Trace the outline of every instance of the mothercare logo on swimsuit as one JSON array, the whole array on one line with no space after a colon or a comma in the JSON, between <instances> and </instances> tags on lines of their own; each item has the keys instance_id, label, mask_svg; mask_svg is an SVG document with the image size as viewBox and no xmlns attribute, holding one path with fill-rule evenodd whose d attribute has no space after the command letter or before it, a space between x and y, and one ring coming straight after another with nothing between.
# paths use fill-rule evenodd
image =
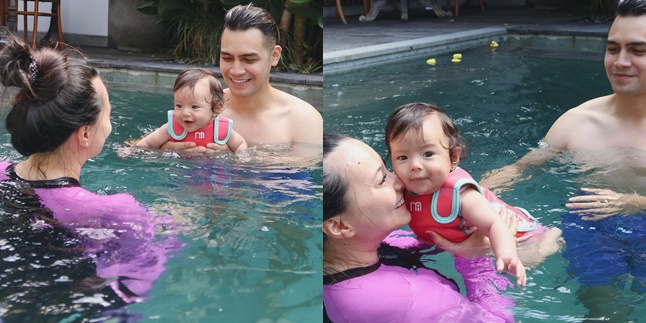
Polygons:
<instances>
[{"instance_id":1,"label":"mothercare logo on swimsuit","mask_svg":"<svg viewBox=\"0 0 646 323\"><path fill-rule=\"evenodd\" d=\"M194 135L195 139L204 139L205 137L205 133L203 132L195 132Z\"/></svg>"},{"instance_id":2,"label":"mothercare logo on swimsuit","mask_svg":"<svg viewBox=\"0 0 646 323\"><path fill-rule=\"evenodd\" d=\"M422 203L420 202L410 202L409 209L409 210L414 211L421 211L422 209Z\"/></svg>"}]
</instances>

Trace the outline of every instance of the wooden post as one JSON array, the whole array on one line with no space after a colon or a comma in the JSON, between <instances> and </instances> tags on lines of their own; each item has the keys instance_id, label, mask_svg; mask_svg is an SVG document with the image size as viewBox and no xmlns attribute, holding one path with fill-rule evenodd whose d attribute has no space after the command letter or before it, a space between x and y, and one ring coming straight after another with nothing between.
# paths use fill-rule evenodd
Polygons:
<instances>
[{"instance_id":1,"label":"wooden post","mask_svg":"<svg viewBox=\"0 0 646 323\"><path fill-rule=\"evenodd\" d=\"M18 5L18 0L9 0L8 3L8 15L7 26L10 32L14 34L18 33L17 32L17 18L16 13Z\"/></svg>"}]
</instances>

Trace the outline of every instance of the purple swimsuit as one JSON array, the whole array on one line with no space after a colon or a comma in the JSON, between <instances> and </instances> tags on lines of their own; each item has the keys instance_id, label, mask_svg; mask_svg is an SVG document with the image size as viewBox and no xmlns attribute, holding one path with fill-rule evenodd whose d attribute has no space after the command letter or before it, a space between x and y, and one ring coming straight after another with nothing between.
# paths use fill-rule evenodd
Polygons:
<instances>
[{"instance_id":1,"label":"purple swimsuit","mask_svg":"<svg viewBox=\"0 0 646 323\"><path fill-rule=\"evenodd\" d=\"M170 225L169 216L157 217L150 213L129 194L98 195L83 188L76 179L70 178L42 181L29 181L21 178L14 172L15 165L0 161L0 181L11 180L24 183L35 191L42 205L52 211L54 223L45 221L33 222L43 226L60 226L70 231L80 242L78 246L85 258L93 259L96 266L96 276L105 279L108 286L127 303L139 302L147 298L146 294L151 290L156 279L164 272L169 253L180 249L180 242L176 236L159 232L162 225ZM32 218L24 221L34 221Z\"/></svg>"},{"instance_id":2,"label":"purple swimsuit","mask_svg":"<svg viewBox=\"0 0 646 323\"><path fill-rule=\"evenodd\" d=\"M351 269L340 273L324 276L323 299L326 316L333 322L470 322L513 322L514 318L508 307L514 305L513 301L500 295L498 289L504 290L510 283L505 277L496 274L491 258L486 257L470 259L456 258L456 269L463 275L467 289L467 298L459 293L456 284L434 270L424 267L419 263L414 265L386 264L386 259L380 254L381 261L373 266ZM429 247L411 237L412 233L405 231L395 231L384 242L402 255L409 251Z\"/></svg>"}]
</instances>

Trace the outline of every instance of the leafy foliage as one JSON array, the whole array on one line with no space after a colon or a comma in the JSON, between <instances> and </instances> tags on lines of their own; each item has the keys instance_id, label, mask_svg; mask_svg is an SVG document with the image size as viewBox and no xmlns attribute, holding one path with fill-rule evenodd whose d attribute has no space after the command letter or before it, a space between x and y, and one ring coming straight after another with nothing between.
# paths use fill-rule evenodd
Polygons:
<instances>
[{"instance_id":1,"label":"leafy foliage","mask_svg":"<svg viewBox=\"0 0 646 323\"><path fill-rule=\"evenodd\" d=\"M592 16L596 19L604 21L613 19L618 2L618 0L590 0L589 8Z\"/></svg>"},{"instance_id":2,"label":"leafy foliage","mask_svg":"<svg viewBox=\"0 0 646 323\"><path fill-rule=\"evenodd\" d=\"M169 23L171 29L173 52L177 59L191 63L196 63L217 65L219 62L220 40L224 16L227 10L239 4L250 3L237 0L149 0L137 8L143 13L156 15L160 18L159 22ZM310 73L322 69L322 2L318 0L259 0L253 2L256 6L266 8L278 23L284 18L299 17L289 21L288 29L281 31L281 43L284 55L280 69L284 71L296 71L304 73Z\"/></svg>"}]
</instances>

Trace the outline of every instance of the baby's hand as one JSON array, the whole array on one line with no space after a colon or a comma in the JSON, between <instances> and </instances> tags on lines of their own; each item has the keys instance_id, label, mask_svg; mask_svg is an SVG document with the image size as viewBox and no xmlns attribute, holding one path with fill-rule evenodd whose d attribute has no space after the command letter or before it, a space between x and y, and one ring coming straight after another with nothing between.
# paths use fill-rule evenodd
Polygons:
<instances>
[{"instance_id":1,"label":"baby's hand","mask_svg":"<svg viewBox=\"0 0 646 323\"><path fill-rule=\"evenodd\" d=\"M517 278L517 286L525 286L527 280L525 268L524 266L518 257L498 257L496 261L496 268L498 272L504 272Z\"/></svg>"}]
</instances>

